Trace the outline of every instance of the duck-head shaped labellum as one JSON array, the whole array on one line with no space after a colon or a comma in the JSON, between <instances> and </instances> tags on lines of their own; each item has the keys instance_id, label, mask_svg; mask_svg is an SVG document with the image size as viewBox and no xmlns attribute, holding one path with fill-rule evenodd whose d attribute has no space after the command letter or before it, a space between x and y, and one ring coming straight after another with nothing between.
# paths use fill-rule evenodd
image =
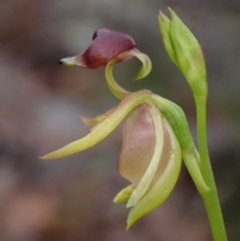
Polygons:
<instances>
[{"instance_id":1,"label":"duck-head shaped labellum","mask_svg":"<svg viewBox=\"0 0 240 241\"><path fill-rule=\"evenodd\" d=\"M134 57L138 58L142 63L142 67L134 78L134 80L138 80L143 78L147 76L150 72L152 66L151 61L147 55L139 51L136 47L135 42L132 37L126 34L112 29L103 28L96 31L93 35L91 43L86 50L78 55L61 59L59 63L69 66L79 66L85 68L93 69L97 68L101 66L106 66L105 71L105 75L107 84L110 90L117 98L122 99L126 96L129 92L117 84L113 75L113 67L115 64L125 60L128 60Z\"/></svg>"},{"instance_id":2,"label":"duck-head shaped labellum","mask_svg":"<svg viewBox=\"0 0 240 241\"><path fill-rule=\"evenodd\" d=\"M136 45L132 37L128 35L118 31L105 28L103 28L96 31L93 35L92 42L86 50L78 55L73 57L61 59L60 63L64 63L68 65L75 65L83 67L92 69L97 68L106 64L115 57L119 61L124 60L116 57L126 50L135 49Z\"/></svg>"}]
</instances>

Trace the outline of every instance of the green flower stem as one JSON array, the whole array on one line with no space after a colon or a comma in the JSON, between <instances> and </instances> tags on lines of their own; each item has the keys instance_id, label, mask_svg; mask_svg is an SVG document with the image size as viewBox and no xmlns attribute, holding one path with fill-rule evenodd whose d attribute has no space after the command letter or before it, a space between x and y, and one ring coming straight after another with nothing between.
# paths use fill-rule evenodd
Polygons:
<instances>
[{"instance_id":1,"label":"green flower stem","mask_svg":"<svg viewBox=\"0 0 240 241\"><path fill-rule=\"evenodd\" d=\"M204 179L207 185L210 189L210 191L205 192L201 194L203 199L206 210L210 224L214 241L227 241L227 237L223 218L217 190L212 169L210 161L207 143L206 126L206 98L195 98L196 105L197 111L197 123L198 141L198 145L201 162L201 168Z\"/></svg>"}]
</instances>

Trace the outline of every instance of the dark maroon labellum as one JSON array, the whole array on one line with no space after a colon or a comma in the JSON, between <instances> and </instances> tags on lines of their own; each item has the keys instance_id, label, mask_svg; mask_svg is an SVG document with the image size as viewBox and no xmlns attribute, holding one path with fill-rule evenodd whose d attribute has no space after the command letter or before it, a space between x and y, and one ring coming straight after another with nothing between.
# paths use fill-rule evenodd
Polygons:
<instances>
[{"instance_id":1,"label":"dark maroon labellum","mask_svg":"<svg viewBox=\"0 0 240 241\"><path fill-rule=\"evenodd\" d=\"M77 61L81 62L88 68L94 69L105 64L124 51L132 49L136 47L136 45L132 37L128 35L118 31L110 29L103 28L96 31L93 35L92 42L88 48L82 53L77 56Z\"/></svg>"}]
</instances>

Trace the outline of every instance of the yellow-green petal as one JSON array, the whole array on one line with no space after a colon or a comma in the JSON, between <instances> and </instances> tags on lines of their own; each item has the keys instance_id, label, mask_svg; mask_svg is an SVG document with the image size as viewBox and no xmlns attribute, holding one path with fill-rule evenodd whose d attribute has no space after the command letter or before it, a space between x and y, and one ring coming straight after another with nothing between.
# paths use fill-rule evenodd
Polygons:
<instances>
[{"instance_id":1,"label":"yellow-green petal","mask_svg":"<svg viewBox=\"0 0 240 241\"><path fill-rule=\"evenodd\" d=\"M147 76L150 72L152 67L151 61L149 57L146 54L142 53L136 49L130 49L132 50L127 50L118 55L117 57L108 62L108 63L105 70L105 75L107 84L110 90L117 98L121 99L130 92L124 89L118 84L114 78L113 73L113 65L117 63L119 61L131 59L132 57L136 57L137 58L142 62L142 66L140 70L134 78L134 80L138 80L143 78Z\"/></svg>"},{"instance_id":2,"label":"yellow-green petal","mask_svg":"<svg viewBox=\"0 0 240 241\"><path fill-rule=\"evenodd\" d=\"M149 103L152 101L151 97L149 93L145 91L140 91L129 95L122 101L106 119L93 128L93 130L86 136L67 145L59 149L39 158L44 159L53 159L65 157L87 149L97 144L112 132L117 126L126 116L133 109L137 106L144 103Z\"/></svg>"},{"instance_id":3,"label":"yellow-green petal","mask_svg":"<svg viewBox=\"0 0 240 241\"><path fill-rule=\"evenodd\" d=\"M113 202L118 204L123 203L127 203L134 189L134 186L132 185L130 185L120 191L116 196L113 201Z\"/></svg>"},{"instance_id":4,"label":"yellow-green petal","mask_svg":"<svg viewBox=\"0 0 240 241\"><path fill-rule=\"evenodd\" d=\"M112 93L114 95L119 99L121 99L126 95L130 93L130 92L121 87L116 81L113 75L113 67L117 62L117 60L116 59L112 59L112 60L108 62L106 66L105 71L106 82L108 87Z\"/></svg>"},{"instance_id":5,"label":"yellow-green petal","mask_svg":"<svg viewBox=\"0 0 240 241\"><path fill-rule=\"evenodd\" d=\"M127 55L133 56L137 58L142 62L142 66L141 68L134 78L134 80L139 80L145 77L150 73L152 68L152 64L150 58L145 54L136 50L137 49L133 49L127 53L129 54Z\"/></svg>"},{"instance_id":6,"label":"yellow-green petal","mask_svg":"<svg viewBox=\"0 0 240 241\"><path fill-rule=\"evenodd\" d=\"M114 109L112 109L110 110L105 113L101 115L95 116L97 117L89 118L85 117L81 117L81 121L82 120L84 124L91 126L94 126L105 120L110 114L112 112L113 112Z\"/></svg>"}]
</instances>

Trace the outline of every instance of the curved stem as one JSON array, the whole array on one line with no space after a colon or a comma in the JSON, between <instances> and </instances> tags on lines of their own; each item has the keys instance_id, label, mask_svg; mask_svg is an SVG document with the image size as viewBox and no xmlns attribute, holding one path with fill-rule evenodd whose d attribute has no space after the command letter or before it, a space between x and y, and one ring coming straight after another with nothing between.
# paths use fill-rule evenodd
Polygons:
<instances>
[{"instance_id":1,"label":"curved stem","mask_svg":"<svg viewBox=\"0 0 240 241\"><path fill-rule=\"evenodd\" d=\"M113 66L117 61L116 59L112 59L112 60L108 62L106 68L105 67L105 72L106 82L109 89L118 99L122 99L125 95L131 93L121 87L116 81L113 75Z\"/></svg>"},{"instance_id":2,"label":"curved stem","mask_svg":"<svg viewBox=\"0 0 240 241\"><path fill-rule=\"evenodd\" d=\"M214 241L227 241L227 237L223 218L219 200L216 186L212 169L210 161L207 143L206 124L206 98L195 98L196 105L197 111L197 123L198 141L198 145L201 163L200 162L202 173L206 183L210 189L210 191L201 194L203 199L206 210L210 224Z\"/></svg>"},{"instance_id":3,"label":"curved stem","mask_svg":"<svg viewBox=\"0 0 240 241\"><path fill-rule=\"evenodd\" d=\"M135 48L133 49L127 50L121 53L116 57L109 61L106 66L105 71L106 82L108 87L113 94L114 95L119 99L123 99L126 95L130 93L130 92L121 87L116 81L113 75L113 65L120 61L125 60L132 59L130 58L134 57L138 58L141 61L142 65L141 69L139 71L135 77L134 80L138 80L143 78L147 76L150 72L152 67L152 64L150 59L146 54L142 53L136 49Z\"/></svg>"}]
</instances>

